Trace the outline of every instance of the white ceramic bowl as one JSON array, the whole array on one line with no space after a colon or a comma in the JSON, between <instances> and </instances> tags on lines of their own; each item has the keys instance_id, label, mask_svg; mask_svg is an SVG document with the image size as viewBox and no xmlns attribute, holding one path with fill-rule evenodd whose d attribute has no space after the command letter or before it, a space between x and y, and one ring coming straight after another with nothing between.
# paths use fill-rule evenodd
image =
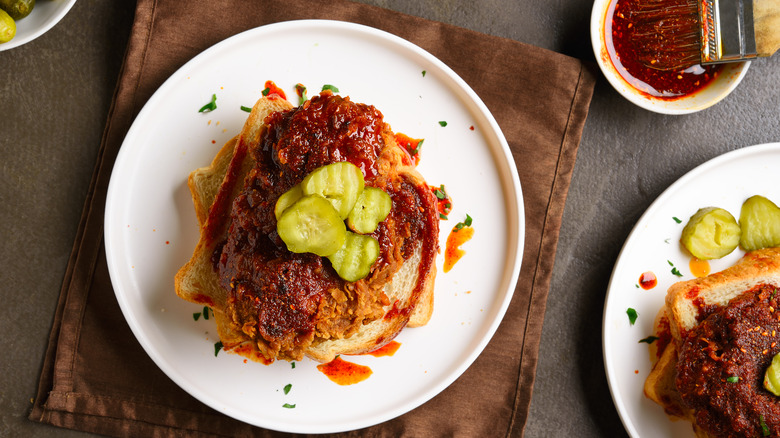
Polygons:
<instances>
[{"instance_id":1,"label":"white ceramic bowl","mask_svg":"<svg viewBox=\"0 0 780 438\"><path fill-rule=\"evenodd\" d=\"M608 9L618 0L595 0L592 12L590 27L592 45L598 65L609 82L620 94L633 103L645 109L659 113L676 115L691 113L705 109L720 101L736 88L747 72L750 62L726 64L720 75L705 87L689 95L671 100L667 100L655 97L639 91L622 78L614 66L607 48L607 44L605 36L605 24L609 18Z\"/></svg>"},{"instance_id":2,"label":"white ceramic bowl","mask_svg":"<svg viewBox=\"0 0 780 438\"><path fill-rule=\"evenodd\" d=\"M76 0L37 0L32 12L26 17L20 20L16 21L17 31L15 37L10 41L6 43L0 44L0 51L2 51L17 47L35 39L50 29L62 19L76 2Z\"/></svg>"}]
</instances>

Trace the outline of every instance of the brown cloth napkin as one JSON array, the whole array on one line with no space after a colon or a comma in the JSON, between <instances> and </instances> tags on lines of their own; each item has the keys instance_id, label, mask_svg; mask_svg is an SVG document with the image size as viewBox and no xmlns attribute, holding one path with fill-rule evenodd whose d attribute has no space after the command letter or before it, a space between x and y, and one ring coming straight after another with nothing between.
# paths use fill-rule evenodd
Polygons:
<instances>
[{"instance_id":1,"label":"brown cloth napkin","mask_svg":"<svg viewBox=\"0 0 780 438\"><path fill-rule=\"evenodd\" d=\"M544 312L564 205L595 80L592 67L578 60L532 46L370 6L340 0L323 3L316 0L271 0L252 3L235 0L139 0L132 33L102 142L91 186L62 288L31 420L113 436L275 436L280 434L247 425L215 411L196 400L168 379L144 352L129 329L115 299L107 269L103 237L103 217L107 188L114 160L133 119L160 84L186 62L211 45L242 31L273 22L312 18L349 21L375 27L403 37L429 51L457 72L485 102L504 132L516 160L523 191L526 216L526 237L520 279L508 312L491 342L471 367L447 389L422 406L392 421L346 434L354 436L521 436L527 419L535 374Z\"/></svg>"}]
</instances>

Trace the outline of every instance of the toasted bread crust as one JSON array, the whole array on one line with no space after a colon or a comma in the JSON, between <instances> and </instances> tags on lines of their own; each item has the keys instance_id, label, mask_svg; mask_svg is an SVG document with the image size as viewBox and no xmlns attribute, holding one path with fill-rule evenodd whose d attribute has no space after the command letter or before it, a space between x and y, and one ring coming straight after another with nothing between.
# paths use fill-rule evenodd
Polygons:
<instances>
[{"instance_id":1,"label":"toasted bread crust","mask_svg":"<svg viewBox=\"0 0 780 438\"><path fill-rule=\"evenodd\" d=\"M734 265L720 272L704 277L676 283L670 287L667 293L666 301L672 334L676 342L680 341L688 331L695 327L702 316L703 309L708 306L722 306L727 305L729 301L758 284L771 284L780 286L780 248L767 248L748 253Z\"/></svg>"},{"instance_id":2,"label":"toasted bread crust","mask_svg":"<svg viewBox=\"0 0 780 438\"><path fill-rule=\"evenodd\" d=\"M213 204L234 154L235 148L239 138L238 135L228 141L219 151L209 166L197 169L191 173L188 178L188 186L193 199L193 202L199 226L204 226L208 216L209 207Z\"/></svg>"},{"instance_id":3,"label":"toasted bread crust","mask_svg":"<svg viewBox=\"0 0 780 438\"><path fill-rule=\"evenodd\" d=\"M242 189L241 184L230 186L229 181L243 180L254 165L252 155L246 151L258 143L265 129L265 117L272 112L291 109L287 100L261 98L253 109L239 136L226 143L208 167L195 170L188 181L201 230L201 236L192 258L176 275L176 292L183 299L212 307L224 349L263 363L269 363L274 359L262 345L243 332L226 313L227 291L221 287L211 259L217 243L227 234L229 219L217 213L219 209L210 207L215 203L230 203ZM435 259L429 260L424 270L418 258L431 253L435 254L438 247L438 221L434 233L430 233L415 249L415 257L407 259L384 290L392 304L385 308L386 316L363 326L356 334L344 339L317 339L304 353L315 360L323 362L331 360L338 354L360 354L379 348L394 338L408 324L414 326L424 325L431 317L433 306L433 285L435 277ZM391 178L403 178L427 189L423 177L411 166L401 165L401 155L387 162L397 163L389 174ZM393 305L407 307L411 312L392 314ZM401 147L389 147L382 153L401 154ZM386 143L395 145L394 138L388 135L385 139Z\"/></svg>"}]
</instances>

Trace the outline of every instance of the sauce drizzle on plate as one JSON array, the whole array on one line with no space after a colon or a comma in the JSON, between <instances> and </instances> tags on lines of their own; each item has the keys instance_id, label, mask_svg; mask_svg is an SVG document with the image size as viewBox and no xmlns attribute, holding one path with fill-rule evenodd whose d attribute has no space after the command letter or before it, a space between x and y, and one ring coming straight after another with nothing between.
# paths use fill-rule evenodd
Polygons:
<instances>
[{"instance_id":1,"label":"sauce drizzle on plate","mask_svg":"<svg viewBox=\"0 0 780 438\"><path fill-rule=\"evenodd\" d=\"M369 367L346 361L337 356L334 360L324 364L317 365L317 369L327 376L330 380L342 386L355 384L363 381L371 377L372 371Z\"/></svg>"}]
</instances>

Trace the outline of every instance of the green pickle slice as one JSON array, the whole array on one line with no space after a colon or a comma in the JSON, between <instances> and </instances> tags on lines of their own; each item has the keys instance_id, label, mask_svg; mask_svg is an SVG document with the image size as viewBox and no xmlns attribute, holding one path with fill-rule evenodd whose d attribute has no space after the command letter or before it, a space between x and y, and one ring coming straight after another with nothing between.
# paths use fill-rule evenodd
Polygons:
<instances>
[{"instance_id":1,"label":"green pickle slice","mask_svg":"<svg viewBox=\"0 0 780 438\"><path fill-rule=\"evenodd\" d=\"M371 233L377 228L378 224L384 220L392 209L392 199L386 192L381 189L373 187L366 187L358 198L352 210L347 217L347 224L349 228L358 233L365 234Z\"/></svg>"},{"instance_id":2,"label":"green pickle slice","mask_svg":"<svg viewBox=\"0 0 780 438\"><path fill-rule=\"evenodd\" d=\"M333 267L341 278L350 282L354 282L366 277L369 273L371 267L378 258L380 249L378 241L374 237L353 233L347 230L344 246L336 252L328 257Z\"/></svg>"},{"instance_id":3,"label":"green pickle slice","mask_svg":"<svg viewBox=\"0 0 780 438\"><path fill-rule=\"evenodd\" d=\"M300 184L298 184L280 196L275 205L274 213L277 221L279 220L283 212L297 201L304 196Z\"/></svg>"},{"instance_id":4,"label":"green pickle slice","mask_svg":"<svg viewBox=\"0 0 780 438\"><path fill-rule=\"evenodd\" d=\"M35 0L0 0L0 9L8 13L9 16L14 20L20 20L28 16L32 11L35 6Z\"/></svg>"},{"instance_id":5,"label":"green pickle slice","mask_svg":"<svg viewBox=\"0 0 780 438\"><path fill-rule=\"evenodd\" d=\"M756 195L749 198L743 203L740 214L740 225L742 230L742 234L740 244L744 250L751 251L763 248L780 246L780 209L770 200L760 195Z\"/></svg>"},{"instance_id":6,"label":"green pickle slice","mask_svg":"<svg viewBox=\"0 0 780 438\"><path fill-rule=\"evenodd\" d=\"M336 252L344 245L346 234L346 228L342 219L329 201L319 196L313 195L303 197L294 203L283 212L277 222L277 232L290 251L296 253L310 252L320 256L328 256Z\"/></svg>"},{"instance_id":7,"label":"green pickle slice","mask_svg":"<svg viewBox=\"0 0 780 438\"><path fill-rule=\"evenodd\" d=\"M320 167L305 177L301 184L303 195L319 195L331 202L342 220L346 219L364 188L364 178L361 170L356 166L348 162L339 162Z\"/></svg>"},{"instance_id":8,"label":"green pickle slice","mask_svg":"<svg viewBox=\"0 0 780 438\"><path fill-rule=\"evenodd\" d=\"M15 22L9 14L3 10L0 9L0 44L8 42L12 40L16 34L17 29Z\"/></svg>"},{"instance_id":9,"label":"green pickle slice","mask_svg":"<svg viewBox=\"0 0 780 438\"><path fill-rule=\"evenodd\" d=\"M765 373L763 384L766 389L775 395L780 397L780 353L774 356L771 363L769 367Z\"/></svg>"},{"instance_id":10,"label":"green pickle slice","mask_svg":"<svg viewBox=\"0 0 780 438\"><path fill-rule=\"evenodd\" d=\"M740 244L741 229L735 218L727 211L721 208L713 207L706 207L698 210L689 220L682 232L681 242L686 249L695 257L703 260L707 260L720 258L732 252Z\"/></svg>"}]
</instances>

